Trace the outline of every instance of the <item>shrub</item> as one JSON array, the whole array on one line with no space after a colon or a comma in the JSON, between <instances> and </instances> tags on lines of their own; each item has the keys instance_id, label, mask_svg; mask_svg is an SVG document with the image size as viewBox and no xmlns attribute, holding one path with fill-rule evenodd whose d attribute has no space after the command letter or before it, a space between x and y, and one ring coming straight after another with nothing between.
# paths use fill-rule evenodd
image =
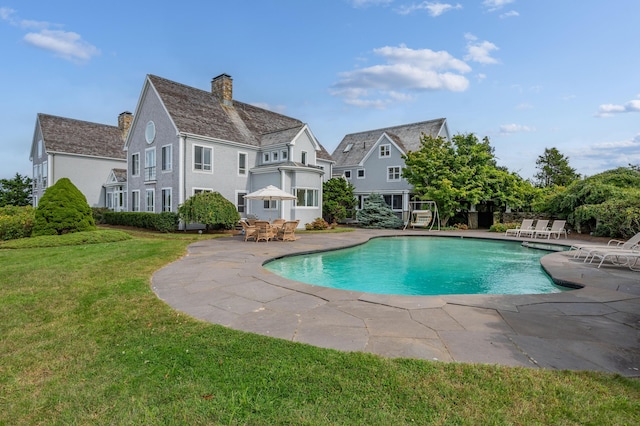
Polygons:
<instances>
[{"instance_id":1,"label":"shrub","mask_svg":"<svg viewBox=\"0 0 640 426\"><path fill-rule=\"evenodd\" d=\"M93 207L92 210L92 215L96 224L105 224L104 214L111 211L111 210L105 207Z\"/></svg>"},{"instance_id":2,"label":"shrub","mask_svg":"<svg viewBox=\"0 0 640 426\"><path fill-rule=\"evenodd\" d=\"M205 225L207 231L210 229L233 229L240 219L240 215L237 210L234 204L225 198L219 192L203 192L194 195L188 199L179 207L178 212L180 219L187 223L197 223Z\"/></svg>"},{"instance_id":3,"label":"shrub","mask_svg":"<svg viewBox=\"0 0 640 426\"><path fill-rule=\"evenodd\" d=\"M358 221L359 226L366 228L389 228L394 229L401 228L404 224L402 220L396 216L392 209L388 206L381 195L377 194L371 194L365 201L362 209L358 211L356 216Z\"/></svg>"},{"instance_id":4,"label":"shrub","mask_svg":"<svg viewBox=\"0 0 640 426\"><path fill-rule=\"evenodd\" d=\"M329 224L322 218L316 218L313 222L305 224L305 229L308 230L324 230L329 228Z\"/></svg>"},{"instance_id":5,"label":"shrub","mask_svg":"<svg viewBox=\"0 0 640 426\"><path fill-rule=\"evenodd\" d=\"M56 182L53 186L49 187L41 198L35 213L35 223L33 229L33 236L44 235L59 235L73 232L88 231L96 229L91 209L86 200L86 198L68 178L62 178Z\"/></svg>"},{"instance_id":6,"label":"shrub","mask_svg":"<svg viewBox=\"0 0 640 426\"><path fill-rule=\"evenodd\" d=\"M0 207L0 240L9 240L27 237L31 235L35 219L35 210L30 206L19 207L17 206L6 206L4 207Z\"/></svg>"},{"instance_id":7,"label":"shrub","mask_svg":"<svg viewBox=\"0 0 640 426\"><path fill-rule=\"evenodd\" d=\"M177 230L179 219L177 213L171 212L154 213L146 212L114 212L108 211L103 213L103 219L105 224L120 226L130 226L139 228L155 230L161 232L172 232Z\"/></svg>"},{"instance_id":8,"label":"shrub","mask_svg":"<svg viewBox=\"0 0 640 426\"><path fill-rule=\"evenodd\" d=\"M491 232L504 233L509 229L514 229L518 227L520 225L517 223L496 223L492 225L491 226L489 230Z\"/></svg>"},{"instance_id":9,"label":"shrub","mask_svg":"<svg viewBox=\"0 0 640 426\"><path fill-rule=\"evenodd\" d=\"M453 225L456 230L466 230L468 229L468 225L463 223L456 223Z\"/></svg>"}]
</instances>

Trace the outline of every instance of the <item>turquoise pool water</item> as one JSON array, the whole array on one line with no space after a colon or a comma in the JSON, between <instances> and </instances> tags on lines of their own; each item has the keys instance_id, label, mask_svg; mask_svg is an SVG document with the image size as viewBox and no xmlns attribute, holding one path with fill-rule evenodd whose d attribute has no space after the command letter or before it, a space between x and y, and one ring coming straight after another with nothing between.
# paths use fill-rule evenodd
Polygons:
<instances>
[{"instance_id":1,"label":"turquoise pool water","mask_svg":"<svg viewBox=\"0 0 640 426\"><path fill-rule=\"evenodd\" d=\"M526 248L515 242L483 240L463 238L425 237L391 237L373 239L364 244L351 248L283 258L265 264L265 268L286 278L314 285L379 294L419 295L470 294L531 294L560 292L567 289L555 285L540 265L540 258L550 252Z\"/></svg>"}]
</instances>

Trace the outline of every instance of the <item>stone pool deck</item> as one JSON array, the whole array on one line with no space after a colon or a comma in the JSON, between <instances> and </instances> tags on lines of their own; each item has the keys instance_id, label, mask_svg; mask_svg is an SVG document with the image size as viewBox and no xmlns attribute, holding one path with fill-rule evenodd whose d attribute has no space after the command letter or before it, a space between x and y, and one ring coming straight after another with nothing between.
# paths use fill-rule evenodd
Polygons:
<instances>
[{"instance_id":1,"label":"stone pool deck","mask_svg":"<svg viewBox=\"0 0 640 426\"><path fill-rule=\"evenodd\" d=\"M157 296L174 308L198 319L240 330L338 350L368 352L387 357L404 357L451 362L485 363L536 368L604 371L630 377L640 377L640 273L625 268L584 263L563 252L546 255L540 262L554 279L584 285L583 288L560 293L533 295L476 295L408 296L380 295L332 289L304 284L277 276L261 266L267 260L294 253L305 253L359 244L378 236L407 235L426 235L438 237L479 238L534 241L530 239L509 238L483 231L359 230L343 233L301 234L296 242L244 242L240 236L203 240L190 245L186 256L156 272L152 278L152 286ZM571 244L572 240L560 239L552 243Z\"/></svg>"}]
</instances>

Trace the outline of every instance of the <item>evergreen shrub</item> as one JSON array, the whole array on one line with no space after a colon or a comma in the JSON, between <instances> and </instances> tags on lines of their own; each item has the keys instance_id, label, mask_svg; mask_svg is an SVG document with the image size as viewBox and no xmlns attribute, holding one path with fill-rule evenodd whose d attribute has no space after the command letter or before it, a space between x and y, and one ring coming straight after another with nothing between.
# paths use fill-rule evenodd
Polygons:
<instances>
[{"instance_id":1,"label":"evergreen shrub","mask_svg":"<svg viewBox=\"0 0 640 426\"><path fill-rule=\"evenodd\" d=\"M35 219L35 209L30 206L6 206L4 207L0 207L0 240L9 240L27 237L31 235Z\"/></svg>"},{"instance_id":2,"label":"evergreen shrub","mask_svg":"<svg viewBox=\"0 0 640 426\"><path fill-rule=\"evenodd\" d=\"M148 212L116 212L108 211L103 213L103 223L118 226L128 226L153 230L161 232L172 232L177 230L179 219L178 214L173 212L152 213Z\"/></svg>"},{"instance_id":3,"label":"evergreen shrub","mask_svg":"<svg viewBox=\"0 0 640 426\"><path fill-rule=\"evenodd\" d=\"M357 212L356 216L359 226L366 228L382 228L397 229L402 227L404 223L385 202L381 194L372 194L363 202L363 208Z\"/></svg>"},{"instance_id":4,"label":"evergreen shrub","mask_svg":"<svg viewBox=\"0 0 640 426\"><path fill-rule=\"evenodd\" d=\"M35 222L32 235L36 236L43 235L60 235L68 233L95 230L95 223L92 215L92 211L86 200L84 194L67 178L62 178L52 186L48 188L41 198L35 213Z\"/></svg>"},{"instance_id":5,"label":"evergreen shrub","mask_svg":"<svg viewBox=\"0 0 640 426\"><path fill-rule=\"evenodd\" d=\"M180 219L187 223L196 223L205 225L207 231L210 229L234 229L240 219L240 215L237 210L234 204L225 198L219 192L203 192L194 195L188 199L179 207L178 212Z\"/></svg>"}]
</instances>

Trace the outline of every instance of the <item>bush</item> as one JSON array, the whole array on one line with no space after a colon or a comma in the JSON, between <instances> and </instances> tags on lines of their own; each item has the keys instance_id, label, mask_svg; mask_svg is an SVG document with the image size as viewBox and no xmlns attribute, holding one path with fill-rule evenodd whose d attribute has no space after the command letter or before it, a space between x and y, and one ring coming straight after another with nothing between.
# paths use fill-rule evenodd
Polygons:
<instances>
[{"instance_id":1,"label":"bush","mask_svg":"<svg viewBox=\"0 0 640 426\"><path fill-rule=\"evenodd\" d=\"M466 230L468 229L468 225L463 223L456 223L452 226L457 230Z\"/></svg>"},{"instance_id":2,"label":"bush","mask_svg":"<svg viewBox=\"0 0 640 426\"><path fill-rule=\"evenodd\" d=\"M96 224L105 224L104 214L108 212L111 212L111 210L105 207L93 207L92 210L92 215Z\"/></svg>"},{"instance_id":3,"label":"bush","mask_svg":"<svg viewBox=\"0 0 640 426\"><path fill-rule=\"evenodd\" d=\"M234 204L225 198L219 192L203 192L194 195L188 199L179 207L178 212L179 217L186 223L197 223L205 225L207 231L210 229L233 229L240 219L240 215L237 210Z\"/></svg>"},{"instance_id":4,"label":"bush","mask_svg":"<svg viewBox=\"0 0 640 426\"><path fill-rule=\"evenodd\" d=\"M171 212L154 213L146 212L116 212L108 211L103 213L103 219L105 224L120 226L129 226L146 229L149 229L161 232L172 232L177 230L179 219L177 213Z\"/></svg>"},{"instance_id":5,"label":"bush","mask_svg":"<svg viewBox=\"0 0 640 426\"><path fill-rule=\"evenodd\" d=\"M31 235L35 219L35 210L30 206L19 207L17 206L6 206L4 207L0 207L0 240L9 240L27 237Z\"/></svg>"},{"instance_id":6,"label":"bush","mask_svg":"<svg viewBox=\"0 0 640 426\"><path fill-rule=\"evenodd\" d=\"M308 230L324 230L328 229L330 225L322 218L316 218L313 222L305 224L305 229Z\"/></svg>"},{"instance_id":7,"label":"bush","mask_svg":"<svg viewBox=\"0 0 640 426\"><path fill-rule=\"evenodd\" d=\"M58 235L75 232L96 230L96 228L91 209L86 200L86 198L68 178L62 178L56 182L53 186L49 187L41 198L35 213L35 223L33 229L33 236L46 235Z\"/></svg>"},{"instance_id":8,"label":"bush","mask_svg":"<svg viewBox=\"0 0 640 426\"><path fill-rule=\"evenodd\" d=\"M520 225L517 223L496 223L492 225L491 226L489 230L491 232L504 233L509 229L515 229Z\"/></svg>"},{"instance_id":9,"label":"bush","mask_svg":"<svg viewBox=\"0 0 640 426\"><path fill-rule=\"evenodd\" d=\"M371 194L365 201L362 209L358 211L356 216L358 221L359 226L366 228L385 228L396 229L401 228L404 224L402 220L396 216L392 209L388 206L381 195L377 194Z\"/></svg>"}]
</instances>

